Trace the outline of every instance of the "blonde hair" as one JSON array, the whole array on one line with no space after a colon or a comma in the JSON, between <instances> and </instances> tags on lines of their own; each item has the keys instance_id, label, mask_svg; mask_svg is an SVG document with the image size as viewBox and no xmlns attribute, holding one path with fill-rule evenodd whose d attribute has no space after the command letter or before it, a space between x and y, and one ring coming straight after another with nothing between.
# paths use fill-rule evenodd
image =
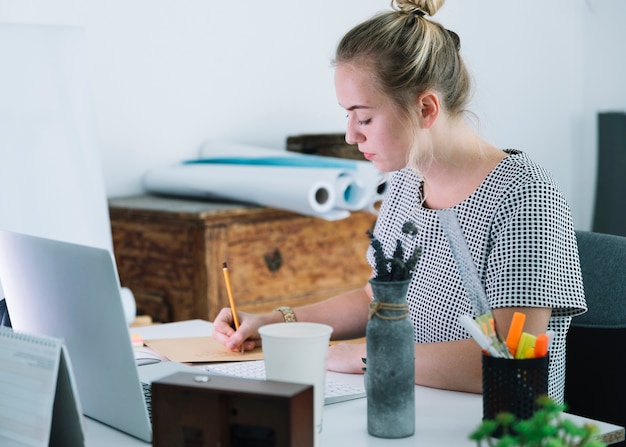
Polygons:
<instances>
[{"instance_id":1,"label":"blonde hair","mask_svg":"<svg viewBox=\"0 0 626 447\"><path fill-rule=\"evenodd\" d=\"M445 0L391 0L392 11L381 13L352 28L341 40L336 50L334 64L353 64L371 72L375 88L392 100L409 124L416 121L414 104L417 97L428 89L438 93L442 106L450 116L465 114L471 91L471 79L460 54L460 40L457 34L447 29L440 24L426 17L431 17L441 8ZM432 156L432 148L421 148L418 157L410 156L410 161L419 163Z\"/></svg>"}]
</instances>

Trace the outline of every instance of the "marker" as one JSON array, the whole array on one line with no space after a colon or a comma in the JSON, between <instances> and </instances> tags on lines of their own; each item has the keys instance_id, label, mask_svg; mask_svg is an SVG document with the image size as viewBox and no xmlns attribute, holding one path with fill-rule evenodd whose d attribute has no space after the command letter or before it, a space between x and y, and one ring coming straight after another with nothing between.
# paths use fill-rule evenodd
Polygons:
<instances>
[{"instance_id":1,"label":"marker","mask_svg":"<svg viewBox=\"0 0 626 447\"><path fill-rule=\"evenodd\" d=\"M545 357L548 352L548 347L549 339L547 334L538 334L535 341L534 354L535 358Z\"/></svg>"},{"instance_id":2,"label":"marker","mask_svg":"<svg viewBox=\"0 0 626 447\"><path fill-rule=\"evenodd\" d=\"M473 318L468 315L461 315L459 318L459 323L469 332L472 337L479 345L482 349L490 355L494 357L501 357L501 354L495 348L492 344L490 340L482 331L479 325Z\"/></svg>"},{"instance_id":3,"label":"marker","mask_svg":"<svg viewBox=\"0 0 626 447\"><path fill-rule=\"evenodd\" d=\"M526 355L529 348L534 348L535 341L536 337L526 332L522 332L515 356L516 359L522 359L527 358Z\"/></svg>"},{"instance_id":4,"label":"marker","mask_svg":"<svg viewBox=\"0 0 626 447\"><path fill-rule=\"evenodd\" d=\"M484 334L488 337L493 334L493 330L495 325L493 323L493 319L491 318L489 313L478 316L475 320L474 320Z\"/></svg>"},{"instance_id":5,"label":"marker","mask_svg":"<svg viewBox=\"0 0 626 447\"><path fill-rule=\"evenodd\" d=\"M506 340L506 344L509 349L511 354L515 356L522 332L525 321L526 315L520 312L514 312Z\"/></svg>"},{"instance_id":6,"label":"marker","mask_svg":"<svg viewBox=\"0 0 626 447\"><path fill-rule=\"evenodd\" d=\"M546 334L548 338L548 350L550 350L553 341L555 337L555 332L552 330L548 330L547 329Z\"/></svg>"}]
</instances>

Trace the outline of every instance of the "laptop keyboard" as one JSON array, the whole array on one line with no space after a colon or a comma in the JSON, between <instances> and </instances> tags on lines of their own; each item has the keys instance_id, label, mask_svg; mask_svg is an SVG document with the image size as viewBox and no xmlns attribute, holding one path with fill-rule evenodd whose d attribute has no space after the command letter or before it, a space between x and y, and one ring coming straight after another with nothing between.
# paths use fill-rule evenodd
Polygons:
<instances>
[{"instance_id":1,"label":"laptop keyboard","mask_svg":"<svg viewBox=\"0 0 626 447\"><path fill-rule=\"evenodd\" d=\"M250 379L265 380L265 372L264 361L261 360L257 361L252 361L232 362L208 366L207 370L214 373ZM325 404L327 405L344 401L365 397L365 391L363 386L357 386L337 381L331 379L327 379L325 389Z\"/></svg>"},{"instance_id":2,"label":"laptop keyboard","mask_svg":"<svg viewBox=\"0 0 626 447\"><path fill-rule=\"evenodd\" d=\"M152 407L151 388L151 384L145 382L141 382L142 387L147 410L149 416L151 422L152 420Z\"/></svg>"},{"instance_id":3,"label":"laptop keyboard","mask_svg":"<svg viewBox=\"0 0 626 447\"><path fill-rule=\"evenodd\" d=\"M245 362L234 362L223 364L218 364L207 367L207 370L214 373L250 379L265 380L264 361L247 361ZM365 397L365 391L363 387L332 380L326 380L325 389L325 405L361 398ZM150 421L152 421L152 407L151 384L146 382L141 382L144 398Z\"/></svg>"}]
</instances>

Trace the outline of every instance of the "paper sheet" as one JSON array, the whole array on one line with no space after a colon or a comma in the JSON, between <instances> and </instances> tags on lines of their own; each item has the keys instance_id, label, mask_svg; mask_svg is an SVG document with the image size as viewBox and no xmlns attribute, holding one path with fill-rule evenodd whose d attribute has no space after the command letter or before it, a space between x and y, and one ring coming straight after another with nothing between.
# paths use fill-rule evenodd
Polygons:
<instances>
[{"instance_id":1,"label":"paper sheet","mask_svg":"<svg viewBox=\"0 0 626 447\"><path fill-rule=\"evenodd\" d=\"M223 198L279 208L332 220L338 220L349 216L350 211L367 210L374 212L374 204L381 200L383 195L380 191L385 182L385 176L369 162L302 154L279 150L221 142L205 142L200 150L200 158L173 165L150 170L143 176L143 185L148 192L210 198Z\"/></svg>"},{"instance_id":2,"label":"paper sheet","mask_svg":"<svg viewBox=\"0 0 626 447\"><path fill-rule=\"evenodd\" d=\"M257 348L252 351L246 351L243 356L240 352L230 351L217 341L210 336L204 336L202 337L196 337L148 340L144 341L145 345L161 355L172 361L183 363L201 363L218 362L263 360L262 348Z\"/></svg>"}]
</instances>

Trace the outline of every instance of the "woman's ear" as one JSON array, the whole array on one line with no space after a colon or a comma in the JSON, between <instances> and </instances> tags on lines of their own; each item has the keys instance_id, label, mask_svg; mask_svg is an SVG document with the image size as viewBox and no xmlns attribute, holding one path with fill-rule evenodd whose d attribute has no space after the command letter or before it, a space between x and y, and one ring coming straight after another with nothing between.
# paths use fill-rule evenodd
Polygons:
<instances>
[{"instance_id":1,"label":"woman's ear","mask_svg":"<svg viewBox=\"0 0 626 447\"><path fill-rule=\"evenodd\" d=\"M438 96L433 91L428 90L417 97L417 105L422 125L426 128L430 128L435 122L440 112L440 105Z\"/></svg>"}]
</instances>

